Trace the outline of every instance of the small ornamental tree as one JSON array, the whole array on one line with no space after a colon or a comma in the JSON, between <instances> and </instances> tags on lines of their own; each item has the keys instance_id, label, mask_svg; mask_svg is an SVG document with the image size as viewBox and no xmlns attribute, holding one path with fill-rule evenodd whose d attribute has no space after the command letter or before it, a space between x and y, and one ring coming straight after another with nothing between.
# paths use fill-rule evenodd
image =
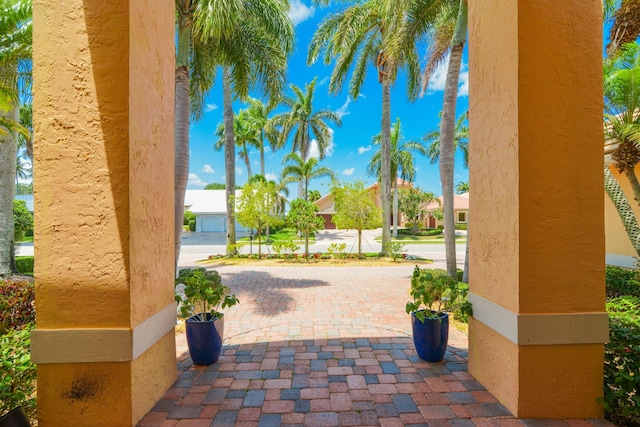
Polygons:
<instances>
[{"instance_id":1,"label":"small ornamental tree","mask_svg":"<svg viewBox=\"0 0 640 427\"><path fill-rule=\"evenodd\" d=\"M324 224L324 221L322 217L317 216L318 208L314 203L301 199L297 199L292 202L286 221L289 226L304 234L305 238L305 256L308 257L309 249L309 234L317 231L323 228Z\"/></svg>"},{"instance_id":2,"label":"small ornamental tree","mask_svg":"<svg viewBox=\"0 0 640 427\"><path fill-rule=\"evenodd\" d=\"M425 205L434 200L438 200L432 192L424 192L418 188L400 189L399 201L400 209L413 223L413 231L417 231L419 222L425 211Z\"/></svg>"},{"instance_id":3,"label":"small ornamental tree","mask_svg":"<svg viewBox=\"0 0 640 427\"><path fill-rule=\"evenodd\" d=\"M380 208L376 206L373 192L369 189L365 187L363 181L357 181L354 183L334 184L331 190L334 196L334 204L336 213L332 216L332 220L339 229L354 229L358 231L358 254L362 257L361 242L362 230L378 228L382 225L382 212Z\"/></svg>"},{"instance_id":4,"label":"small ornamental tree","mask_svg":"<svg viewBox=\"0 0 640 427\"><path fill-rule=\"evenodd\" d=\"M262 233L270 223L274 223L278 221L278 217L274 216L276 201L275 195L264 180L255 180L249 182L242 187L242 190L236 201L237 217L238 222L247 228L256 229L258 238L258 253L261 257L261 237Z\"/></svg>"}]
</instances>

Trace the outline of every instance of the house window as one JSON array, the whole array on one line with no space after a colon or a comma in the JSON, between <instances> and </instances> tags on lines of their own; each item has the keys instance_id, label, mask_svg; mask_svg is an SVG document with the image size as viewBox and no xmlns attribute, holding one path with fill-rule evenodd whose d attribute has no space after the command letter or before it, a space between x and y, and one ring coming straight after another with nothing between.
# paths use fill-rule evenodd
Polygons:
<instances>
[{"instance_id":1,"label":"house window","mask_svg":"<svg viewBox=\"0 0 640 427\"><path fill-rule=\"evenodd\" d=\"M459 211L457 214L457 222L460 223L467 223L467 212L465 211Z\"/></svg>"}]
</instances>

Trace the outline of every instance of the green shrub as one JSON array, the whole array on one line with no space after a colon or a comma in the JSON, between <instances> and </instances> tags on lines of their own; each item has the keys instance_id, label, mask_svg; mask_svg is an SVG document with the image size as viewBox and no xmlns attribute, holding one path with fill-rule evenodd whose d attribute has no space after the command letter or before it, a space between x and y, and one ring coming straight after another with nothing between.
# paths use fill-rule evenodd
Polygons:
<instances>
[{"instance_id":1,"label":"green shrub","mask_svg":"<svg viewBox=\"0 0 640 427\"><path fill-rule=\"evenodd\" d=\"M399 258L403 258L403 253L406 252L404 245L400 242L389 242L387 245L387 252L394 262Z\"/></svg>"},{"instance_id":2,"label":"green shrub","mask_svg":"<svg viewBox=\"0 0 640 427\"><path fill-rule=\"evenodd\" d=\"M467 224L456 224L455 227L456 230L467 230Z\"/></svg>"},{"instance_id":3,"label":"green shrub","mask_svg":"<svg viewBox=\"0 0 640 427\"><path fill-rule=\"evenodd\" d=\"M22 329L26 324L35 323L35 292L34 285L28 282L10 281L0 282L0 335L9 330L16 329Z\"/></svg>"},{"instance_id":4,"label":"green shrub","mask_svg":"<svg viewBox=\"0 0 640 427\"><path fill-rule=\"evenodd\" d=\"M190 232L195 232L196 230L196 221L195 219L191 219L190 221L189 219L189 224L188 224Z\"/></svg>"},{"instance_id":5,"label":"green shrub","mask_svg":"<svg viewBox=\"0 0 640 427\"><path fill-rule=\"evenodd\" d=\"M278 256L282 254L292 253L298 251L300 247L293 242L293 240L287 240L285 241L281 241L273 243L271 247Z\"/></svg>"},{"instance_id":6,"label":"green shrub","mask_svg":"<svg viewBox=\"0 0 640 427\"><path fill-rule=\"evenodd\" d=\"M190 211L186 211L184 214L183 225L189 225L191 220L194 220L195 222L196 216L196 215Z\"/></svg>"},{"instance_id":7,"label":"green shrub","mask_svg":"<svg viewBox=\"0 0 640 427\"><path fill-rule=\"evenodd\" d=\"M33 275L34 267L34 256L17 256L15 260L17 269L21 274Z\"/></svg>"},{"instance_id":8,"label":"green shrub","mask_svg":"<svg viewBox=\"0 0 640 427\"><path fill-rule=\"evenodd\" d=\"M22 330L10 330L0 336L0 415L18 406L22 406L30 419L35 419L36 403L35 389L36 385L36 367L30 361L30 333L32 326L28 323Z\"/></svg>"},{"instance_id":9,"label":"green shrub","mask_svg":"<svg viewBox=\"0 0 640 427\"><path fill-rule=\"evenodd\" d=\"M327 249L327 253L334 258L339 259L345 259L346 257L346 252L345 254L346 247L346 243L331 243Z\"/></svg>"},{"instance_id":10,"label":"green shrub","mask_svg":"<svg viewBox=\"0 0 640 427\"><path fill-rule=\"evenodd\" d=\"M640 283L638 279L636 270L625 269L614 266L607 266L605 270L606 286L607 297L612 298L625 295L631 295L640 296Z\"/></svg>"},{"instance_id":11,"label":"green shrub","mask_svg":"<svg viewBox=\"0 0 640 427\"><path fill-rule=\"evenodd\" d=\"M603 403L605 410L606 417L617 425L640 425L640 396L638 392L640 384L640 298L635 296L625 296L611 299L607 304L610 327L610 342L605 345L605 382Z\"/></svg>"}]
</instances>

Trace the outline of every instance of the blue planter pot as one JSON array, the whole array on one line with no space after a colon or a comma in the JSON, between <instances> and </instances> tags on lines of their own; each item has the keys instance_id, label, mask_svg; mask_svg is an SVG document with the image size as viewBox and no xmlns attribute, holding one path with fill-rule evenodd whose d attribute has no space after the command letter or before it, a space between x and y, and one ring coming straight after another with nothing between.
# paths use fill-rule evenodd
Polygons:
<instances>
[{"instance_id":1,"label":"blue planter pot","mask_svg":"<svg viewBox=\"0 0 640 427\"><path fill-rule=\"evenodd\" d=\"M447 313L439 313L439 318L433 319L426 318L423 323L415 316L415 312L411 314L414 344L419 357L424 360L430 362L438 362L442 360L447 349L449 328L449 319Z\"/></svg>"},{"instance_id":2,"label":"blue planter pot","mask_svg":"<svg viewBox=\"0 0 640 427\"><path fill-rule=\"evenodd\" d=\"M215 363L221 354L224 331L224 316L213 320L209 312L206 316L206 321L201 321L195 316L188 318L185 323L186 327L186 335L190 355L194 364L199 365L209 365Z\"/></svg>"},{"instance_id":3,"label":"blue planter pot","mask_svg":"<svg viewBox=\"0 0 640 427\"><path fill-rule=\"evenodd\" d=\"M0 417L0 427L30 427L30 423L28 419L21 406L12 410Z\"/></svg>"}]
</instances>

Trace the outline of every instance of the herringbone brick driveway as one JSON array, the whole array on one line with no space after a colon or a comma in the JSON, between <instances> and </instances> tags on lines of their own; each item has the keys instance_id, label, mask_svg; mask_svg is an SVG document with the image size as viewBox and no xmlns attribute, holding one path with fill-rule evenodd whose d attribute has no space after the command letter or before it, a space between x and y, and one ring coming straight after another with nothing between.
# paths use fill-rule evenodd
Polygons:
<instances>
[{"instance_id":1,"label":"herringbone brick driveway","mask_svg":"<svg viewBox=\"0 0 640 427\"><path fill-rule=\"evenodd\" d=\"M449 348L443 363L427 363L418 358L413 346L409 316L404 312L413 266L404 264L392 267L273 267L217 266L225 282L240 299L240 304L225 312L225 351L217 363L208 367L194 366L188 356L184 334L177 336L178 381L140 422L138 426L254 426L523 426L573 426L612 425L602 420L517 420L467 372L467 337L451 328Z\"/></svg>"}]
</instances>

